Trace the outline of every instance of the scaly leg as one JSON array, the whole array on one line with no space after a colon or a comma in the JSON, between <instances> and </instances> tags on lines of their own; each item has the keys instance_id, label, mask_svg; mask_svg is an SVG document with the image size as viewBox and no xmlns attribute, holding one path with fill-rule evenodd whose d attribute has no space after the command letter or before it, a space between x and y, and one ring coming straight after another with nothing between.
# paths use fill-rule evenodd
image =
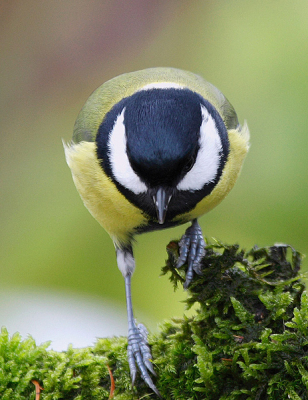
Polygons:
<instances>
[{"instance_id":1,"label":"scaly leg","mask_svg":"<svg viewBox=\"0 0 308 400\"><path fill-rule=\"evenodd\" d=\"M191 226L187 229L185 233L182 237L179 243L180 251L179 258L177 264L177 268L179 268L187 262L188 264L188 269L186 275L186 280L184 285L184 289L188 287L192 280L194 272L200 275L201 273L201 261L205 254L205 242L203 238L202 231L198 223L197 219L194 219Z\"/></svg>"},{"instance_id":2,"label":"scaly leg","mask_svg":"<svg viewBox=\"0 0 308 400\"><path fill-rule=\"evenodd\" d=\"M136 324L133 313L131 294L131 277L135 265L131 246L125 249L121 249L117 248L117 259L119 268L124 276L125 283L128 324L128 349L127 347L129 367L133 386L135 381L138 367L142 377L148 386L159 396L160 395L150 376L148 370L155 376L155 373L151 361L152 357L147 340L147 336L148 332L143 324Z\"/></svg>"}]
</instances>

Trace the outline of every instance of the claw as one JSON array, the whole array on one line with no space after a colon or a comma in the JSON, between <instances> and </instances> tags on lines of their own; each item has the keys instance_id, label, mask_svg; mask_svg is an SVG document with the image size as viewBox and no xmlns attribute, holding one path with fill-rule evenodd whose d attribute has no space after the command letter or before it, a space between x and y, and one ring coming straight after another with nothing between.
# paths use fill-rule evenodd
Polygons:
<instances>
[{"instance_id":1,"label":"claw","mask_svg":"<svg viewBox=\"0 0 308 400\"><path fill-rule=\"evenodd\" d=\"M147 339L148 331L142 323L137 325L133 315L131 296L131 275L127 274L125 277L126 297L127 304L128 326L129 327L128 334L128 345L127 350L130 373L133 387L134 385L137 374L137 370L138 368L144 381L160 398L161 396L153 382L149 373L155 374L152 363L151 364L152 357L149 345Z\"/></svg>"},{"instance_id":2,"label":"claw","mask_svg":"<svg viewBox=\"0 0 308 400\"><path fill-rule=\"evenodd\" d=\"M136 325L134 320L134 325L129 329L128 344L128 357L129 365L131 373L132 385L134 385L137 370L136 365L137 365L140 371L141 375L143 379L152 390L160 397L160 393L159 393L150 376L148 372L149 371L154 375L156 375L154 371L153 366L150 360L152 359L150 349L148 345L147 338L147 331L143 324Z\"/></svg>"},{"instance_id":3,"label":"claw","mask_svg":"<svg viewBox=\"0 0 308 400\"><path fill-rule=\"evenodd\" d=\"M184 284L184 288L187 289L191 282L193 278L194 272L199 275L202 273L201 265L201 261L205 254L205 241L204 241L201 229L196 219L192 221L192 224L186 231L179 243L180 252L179 257L176 268L180 268L182 266L186 263L188 264L188 269L186 275L186 279Z\"/></svg>"}]
</instances>

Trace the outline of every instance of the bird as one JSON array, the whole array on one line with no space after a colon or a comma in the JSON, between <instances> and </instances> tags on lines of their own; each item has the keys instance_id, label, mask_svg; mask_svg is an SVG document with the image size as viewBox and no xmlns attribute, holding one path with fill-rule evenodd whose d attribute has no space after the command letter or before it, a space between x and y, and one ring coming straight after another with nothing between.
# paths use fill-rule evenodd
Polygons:
<instances>
[{"instance_id":1,"label":"bird","mask_svg":"<svg viewBox=\"0 0 308 400\"><path fill-rule=\"evenodd\" d=\"M92 93L81 110L75 123L72 141L64 145L66 161L71 170L74 183L87 209L108 233L114 243L117 263L125 281L128 327L128 359L132 383L134 385L138 370L148 386L160 397L160 393L153 382L154 371L151 352L147 339L147 330L143 324L137 324L133 311L131 292L131 280L135 267L133 248L136 235L190 223L179 243L179 255L177 269L187 263L185 289L189 286L195 274L201 274L201 261L205 254L205 243L198 218L212 209L221 202L235 184L249 148L249 131L246 121L242 126L233 107L221 91L198 75L181 69L165 67L155 67L122 74L105 82Z\"/></svg>"}]
</instances>

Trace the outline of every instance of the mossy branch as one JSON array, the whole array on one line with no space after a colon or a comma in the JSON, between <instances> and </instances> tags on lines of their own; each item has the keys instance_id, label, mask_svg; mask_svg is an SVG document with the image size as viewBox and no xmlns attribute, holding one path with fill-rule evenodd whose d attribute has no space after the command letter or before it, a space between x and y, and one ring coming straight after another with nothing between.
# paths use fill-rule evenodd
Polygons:
<instances>
[{"instance_id":1,"label":"mossy branch","mask_svg":"<svg viewBox=\"0 0 308 400\"><path fill-rule=\"evenodd\" d=\"M290 246L278 245L267 248L254 248L248 252L239 249L237 245L229 246L217 242L207 245L202 275L196 276L189 288L186 303L189 308L197 303L198 308L194 317L171 320L163 324L159 333L148 337L152 350L154 367L157 373L155 384L165 399L251 400L263 399L274 400L282 398L308 400L308 296L300 274L301 255ZM32 338L22 340L18 333L11 337L3 327L0 337L0 399L5 400L35 399L39 395L41 400L70 399L78 400L91 399L107 399L112 396L116 400L151 398L155 400L156 396L139 377L135 389L131 388L126 352L127 342L126 338L99 339L93 348L77 349L69 347L67 351L60 353L47 350L48 344L37 346ZM175 268L178 252L178 242L171 242L167 249L169 257L162 274L168 274L175 288L185 282L185 267L179 270ZM44 390L36 395L33 380L37 381ZM115 389L113 392L111 375L115 382Z\"/></svg>"}]
</instances>

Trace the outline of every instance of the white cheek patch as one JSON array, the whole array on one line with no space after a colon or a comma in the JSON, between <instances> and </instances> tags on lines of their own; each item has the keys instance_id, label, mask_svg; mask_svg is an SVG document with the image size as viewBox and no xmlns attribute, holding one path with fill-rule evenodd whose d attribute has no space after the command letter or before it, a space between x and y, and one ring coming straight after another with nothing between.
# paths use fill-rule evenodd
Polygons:
<instances>
[{"instance_id":1,"label":"white cheek patch","mask_svg":"<svg viewBox=\"0 0 308 400\"><path fill-rule=\"evenodd\" d=\"M222 145L220 137L214 120L207 110L205 106L201 105L202 117L203 121L200 130L199 146L200 146L195 163L190 171L182 179L177 186L177 190L193 190L191 191L201 190L205 185L214 181L217 175L220 164Z\"/></svg>"},{"instance_id":2,"label":"white cheek patch","mask_svg":"<svg viewBox=\"0 0 308 400\"><path fill-rule=\"evenodd\" d=\"M125 107L119 116L118 116L116 121L110 134L108 145L111 168L115 178L121 185L130 190L136 194L139 194L147 191L146 185L142 182L138 176L134 171L131 166L127 155L126 148L126 138L124 121L124 117Z\"/></svg>"}]
</instances>

